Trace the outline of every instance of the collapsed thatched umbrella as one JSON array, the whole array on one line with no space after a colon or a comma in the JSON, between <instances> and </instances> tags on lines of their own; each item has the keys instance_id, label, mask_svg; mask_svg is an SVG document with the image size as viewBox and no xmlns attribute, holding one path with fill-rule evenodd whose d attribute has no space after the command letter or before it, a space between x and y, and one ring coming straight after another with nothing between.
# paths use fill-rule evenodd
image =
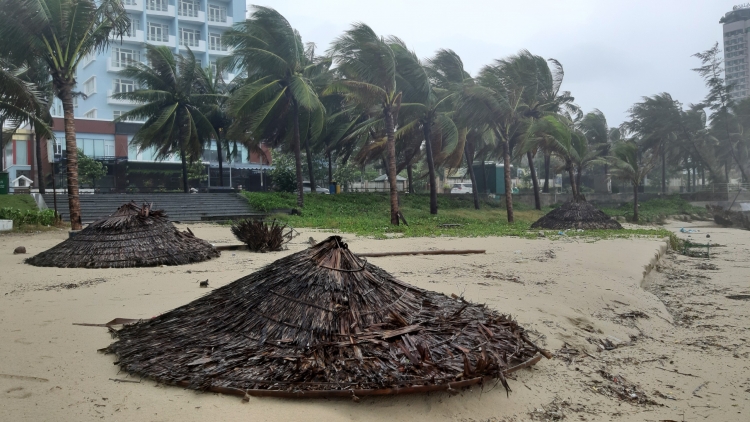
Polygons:
<instances>
[{"instance_id":1,"label":"collapsed thatched umbrella","mask_svg":"<svg viewBox=\"0 0 750 422\"><path fill-rule=\"evenodd\" d=\"M559 207L551 211L532 224L531 228L553 229L557 230L566 229L622 229L622 226L608 215L591 204L583 200L573 200L566 202Z\"/></svg>"},{"instance_id":2,"label":"collapsed thatched umbrella","mask_svg":"<svg viewBox=\"0 0 750 422\"><path fill-rule=\"evenodd\" d=\"M167 218L163 210L153 210L145 203L141 208L132 202L123 205L112 215L91 224L77 234L52 248L26 260L26 263L36 266L70 268L109 268L144 267L162 265L180 265L207 260L220 254L211 244L194 236L191 231L183 232L178 230Z\"/></svg>"},{"instance_id":3,"label":"collapsed thatched umbrella","mask_svg":"<svg viewBox=\"0 0 750 422\"><path fill-rule=\"evenodd\" d=\"M484 306L418 288L401 281L350 252L340 237L334 236L310 248L278 260L257 271L188 304L151 319L125 326L116 333L118 340L103 351L117 355L121 370L169 384L237 395L298 397L379 395L441 390L453 392L456 388L479 383L488 378L496 378L509 390L504 374L537 362L545 352L534 345L514 320Z\"/></svg>"}]
</instances>

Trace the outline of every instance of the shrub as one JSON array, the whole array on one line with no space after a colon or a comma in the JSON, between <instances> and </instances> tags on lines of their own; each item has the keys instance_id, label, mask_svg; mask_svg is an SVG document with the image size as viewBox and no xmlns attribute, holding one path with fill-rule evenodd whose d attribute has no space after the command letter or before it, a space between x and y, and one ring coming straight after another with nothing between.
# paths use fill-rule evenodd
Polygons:
<instances>
[{"instance_id":1,"label":"shrub","mask_svg":"<svg viewBox=\"0 0 750 422\"><path fill-rule=\"evenodd\" d=\"M20 227L24 225L38 225L49 226L55 224L55 215L53 210L49 209L40 211L38 210L28 210L24 211L14 208L4 207L6 208L0 208L0 219L13 220L14 227Z\"/></svg>"}]
</instances>

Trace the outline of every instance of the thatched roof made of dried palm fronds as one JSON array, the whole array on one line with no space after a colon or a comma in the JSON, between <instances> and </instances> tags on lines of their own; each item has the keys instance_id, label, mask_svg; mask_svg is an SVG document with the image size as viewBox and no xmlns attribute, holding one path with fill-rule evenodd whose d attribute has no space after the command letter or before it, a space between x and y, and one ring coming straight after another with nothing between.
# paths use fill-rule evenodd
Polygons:
<instances>
[{"instance_id":1,"label":"thatched roof made of dried palm fronds","mask_svg":"<svg viewBox=\"0 0 750 422\"><path fill-rule=\"evenodd\" d=\"M622 226L608 215L591 204L583 200L578 201L568 201L564 203L559 207L551 211L532 224L530 228L553 229L557 230L566 229L622 229Z\"/></svg>"},{"instance_id":2,"label":"thatched roof made of dried palm fronds","mask_svg":"<svg viewBox=\"0 0 750 422\"><path fill-rule=\"evenodd\" d=\"M232 394L307 397L403 393L408 392L446 390L481 382L487 377L496 378L508 389L504 374L539 360L540 350L527 339L523 329L512 319L484 306L418 288L397 279L385 271L357 257L337 235L310 248L278 260L253 273L188 304L151 319L125 326L114 334L119 339L104 350L116 354L122 370L164 383Z\"/></svg>"},{"instance_id":3,"label":"thatched roof made of dried palm fronds","mask_svg":"<svg viewBox=\"0 0 750 422\"><path fill-rule=\"evenodd\" d=\"M196 237L189 231L179 231L167 218L163 210L152 210L150 205L146 204L140 207L131 202L120 207L112 215L91 224L77 234L52 248L26 260L28 264L36 266L71 268L109 268L142 267L165 265L179 265L208 260L221 254L209 243Z\"/></svg>"}]
</instances>

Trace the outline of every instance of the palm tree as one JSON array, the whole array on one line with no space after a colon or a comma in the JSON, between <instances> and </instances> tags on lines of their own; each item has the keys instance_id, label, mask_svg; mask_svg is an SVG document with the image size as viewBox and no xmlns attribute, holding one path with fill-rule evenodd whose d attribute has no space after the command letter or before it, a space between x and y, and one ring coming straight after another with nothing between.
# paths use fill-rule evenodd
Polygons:
<instances>
[{"instance_id":1,"label":"palm tree","mask_svg":"<svg viewBox=\"0 0 750 422\"><path fill-rule=\"evenodd\" d=\"M395 128L403 94L397 90L396 77L396 62L395 55L385 39L379 36L366 24L358 23L333 42L331 52L335 62L347 78L334 82L325 93L342 93L351 101L366 109L375 109L382 117L384 124L387 177L390 185L390 220L393 225L399 225L399 210L397 184L395 133Z\"/></svg>"},{"instance_id":2,"label":"palm tree","mask_svg":"<svg viewBox=\"0 0 750 422\"><path fill-rule=\"evenodd\" d=\"M197 79L197 90L208 97L201 104L201 108L203 113L211 124L217 137L215 140L217 146L217 150L219 174L219 186L224 186L224 179L223 166L225 147L227 153L231 150L226 135L233 122L233 120L227 111L229 95L233 87L225 81L223 76L225 67L223 61L218 61L215 67L199 68L196 75Z\"/></svg>"},{"instance_id":3,"label":"palm tree","mask_svg":"<svg viewBox=\"0 0 750 422\"><path fill-rule=\"evenodd\" d=\"M393 37L388 41L396 57L397 89L403 93L403 102L401 106L400 118L401 124L397 136L408 142L411 140L417 151L424 140L426 152L425 157L428 167L430 194L430 214L438 214L436 172L436 162L441 163L456 149L462 150L464 145L459 145L458 129L450 117L453 110L451 100L457 93L434 88L430 80L428 69L423 65L414 52L409 50L401 39Z\"/></svg>"},{"instance_id":4,"label":"palm tree","mask_svg":"<svg viewBox=\"0 0 750 422\"><path fill-rule=\"evenodd\" d=\"M653 167L655 162L653 159L654 155L647 152L644 153L640 151L637 143L632 140L617 142L612 148L612 155L606 158L612 168L612 172L614 177L630 182L633 186L634 202L633 218L634 222L638 222L639 218L638 209L638 189L641 184Z\"/></svg>"},{"instance_id":5,"label":"palm tree","mask_svg":"<svg viewBox=\"0 0 750 422\"><path fill-rule=\"evenodd\" d=\"M180 153L184 192L188 193L188 177L187 160L193 161L201 158L204 142L212 138L219 138L211 123L201 110L202 104L207 100L216 98L212 95L195 92L198 84L198 67L193 53L188 49L187 56L175 56L168 47L147 45L148 65L137 62L130 63L120 74L136 81L142 87L132 92L114 93L113 98L133 101L141 105L132 110L122 114L116 121L137 120L147 120L133 137L132 143L141 149L154 148L159 159L168 157L175 153Z\"/></svg>"},{"instance_id":6,"label":"palm tree","mask_svg":"<svg viewBox=\"0 0 750 422\"><path fill-rule=\"evenodd\" d=\"M0 56L19 58L26 57L39 57L45 61L51 76L56 95L62 102L64 114L67 160L67 180L71 227L74 231L81 229L78 183L76 142L74 121L73 90L76 84L75 73L79 62L89 54L106 50L114 37L121 37L129 29L129 20L120 0L0 0L0 41Z\"/></svg>"},{"instance_id":7,"label":"palm tree","mask_svg":"<svg viewBox=\"0 0 750 422\"><path fill-rule=\"evenodd\" d=\"M262 142L277 144L288 140L294 153L297 184L297 203L299 207L304 207L302 168L300 147L301 127L310 127L311 137L317 137L323 129L325 110L316 93L312 83L305 74L306 67L316 65L307 63L304 46L299 34L280 13L270 8L254 6L250 18L225 34L226 42L234 48L231 63L231 67L241 67L246 74L239 89L232 95L229 104L230 113L235 117L235 123L229 134L234 138L243 140L251 149L257 149Z\"/></svg>"}]
</instances>

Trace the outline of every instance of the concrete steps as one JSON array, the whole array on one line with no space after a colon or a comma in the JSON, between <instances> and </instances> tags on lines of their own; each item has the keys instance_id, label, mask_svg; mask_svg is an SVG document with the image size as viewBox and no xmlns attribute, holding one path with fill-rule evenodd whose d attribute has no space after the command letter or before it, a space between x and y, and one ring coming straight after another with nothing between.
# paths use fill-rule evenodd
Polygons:
<instances>
[{"instance_id":1,"label":"concrete steps","mask_svg":"<svg viewBox=\"0 0 750 422\"><path fill-rule=\"evenodd\" d=\"M263 213L253 211L245 199L237 194L233 193L205 193L195 194L173 193L153 194L103 194L81 195L80 199L81 205L82 223L89 223L110 215L120 206L131 201L138 203L152 203L155 209L163 209L171 221L179 222L192 221L223 221L242 218L262 217ZM65 221L69 221L67 195L58 194L57 198L58 210ZM42 196L48 208L53 208L53 194L46 194Z\"/></svg>"}]
</instances>

